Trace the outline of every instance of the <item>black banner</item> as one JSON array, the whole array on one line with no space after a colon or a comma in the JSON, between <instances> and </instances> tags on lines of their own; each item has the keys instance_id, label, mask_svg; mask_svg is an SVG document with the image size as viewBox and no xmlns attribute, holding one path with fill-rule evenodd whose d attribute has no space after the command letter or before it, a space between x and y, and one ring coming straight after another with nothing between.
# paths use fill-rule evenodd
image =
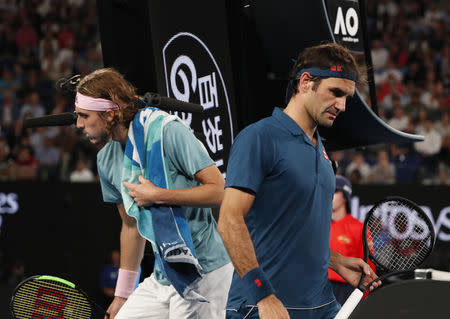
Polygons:
<instances>
[{"instance_id":1,"label":"black banner","mask_svg":"<svg viewBox=\"0 0 450 319\"><path fill-rule=\"evenodd\" d=\"M173 112L185 121L195 132L202 133L202 141L220 170L225 172L229 150L233 141L235 132L233 87L225 1L204 1L200 2L172 1L149 1L152 44L155 61L158 90L162 94L182 101L196 103L202 105L205 110L202 114L185 113Z\"/></svg>"},{"instance_id":2,"label":"black banner","mask_svg":"<svg viewBox=\"0 0 450 319\"><path fill-rule=\"evenodd\" d=\"M327 0L326 2L327 12L330 23L330 27L333 35L337 43L340 43L345 46L350 50L356 53L363 53L364 51L361 28L359 4L357 0Z\"/></svg>"}]
</instances>

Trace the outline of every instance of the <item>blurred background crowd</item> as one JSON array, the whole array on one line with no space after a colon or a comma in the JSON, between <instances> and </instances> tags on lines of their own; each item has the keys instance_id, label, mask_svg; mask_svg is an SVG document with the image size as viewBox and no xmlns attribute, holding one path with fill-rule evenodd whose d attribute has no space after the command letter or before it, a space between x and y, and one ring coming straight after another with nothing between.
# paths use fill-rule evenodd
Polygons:
<instances>
[{"instance_id":1,"label":"blurred background crowd","mask_svg":"<svg viewBox=\"0 0 450 319\"><path fill-rule=\"evenodd\" d=\"M72 127L54 127L30 129L24 129L22 124L24 119L46 115L73 111L73 105L55 90L55 82L61 78L77 74L85 75L103 66L96 12L96 4L94 0L1 0L0 5L0 122L1 129L0 146L0 180L31 180L94 181L96 176L95 159L97 149L85 140Z\"/></svg>"},{"instance_id":2,"label":"blurred background crowd","mask_svg":"<svg viewBox=\"0 0 450 319\"><path fill-rule=\"evenodd\" d=\"M54 127L30 129L23 129L23 120L32 117L73 111L73 105L55 90L55 81L76 74L84 75L103 66L96 12L95 0L0 0L0 180L95 181L97 177L95 156L98 150L71 127ZM372 44L372 56L375 74L379 116L393 128L409 133L425 135L425 141L409 145L372 146L359 150L335 152L330 156L339 163L339 173L346 176L354 183L401 184L413 183L450 185L450 4L445 1L421 0L368 0L368 26Z\"/></svg>"}]
</instances>

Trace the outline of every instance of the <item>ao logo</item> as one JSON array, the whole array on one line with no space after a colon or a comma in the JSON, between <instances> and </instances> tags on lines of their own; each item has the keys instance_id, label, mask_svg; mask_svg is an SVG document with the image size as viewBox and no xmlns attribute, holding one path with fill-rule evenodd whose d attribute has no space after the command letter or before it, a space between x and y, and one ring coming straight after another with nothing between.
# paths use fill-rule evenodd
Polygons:
<instances>
[{"instance_id":1,"label":"ao logo","mask_svg":"<svg viewBox=\"0 0 450 319\"><path fill-rule=\"evenodd\" d=\"M204 137L203 141L206 145L212 158L221 171L225 171L227 155L233 141L233 124L230 103L224 78L215 57L205 43L193 33L182 32L173 36L164 46L162 51L167 92L167 96L172 96L181 101L196 103L203 106L204 112L200 114L174 112L196 132L202 132Z\"/></svg>"},{"instance_id":2,"label":"ao logo","mask_svg":"<svg viewBox=\"0 0 450 319\"><path fill-rule=\"evenodd\" d=\"M343 12L342 7L338 7L337 12L335 26L334 30L334 34L338 34L347 35L347 32L350 36L354 36L358 33L359 24L358 15L355 9L351 7L347 9L345 15L345 19Z\"/></svg>"}]
</instances>

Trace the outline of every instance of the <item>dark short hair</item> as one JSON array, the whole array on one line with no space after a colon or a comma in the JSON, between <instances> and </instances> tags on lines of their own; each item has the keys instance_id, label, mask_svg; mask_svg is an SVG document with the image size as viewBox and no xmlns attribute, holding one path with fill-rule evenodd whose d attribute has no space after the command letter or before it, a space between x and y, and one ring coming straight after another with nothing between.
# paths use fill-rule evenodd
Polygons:
<instances>
[{"instance_id":1,"label":"dark short hair","mask_svg":"<svg viewBox=\"0 0 450 319\"><path fill-rule=\"evenodd\" d=\"M298 78L297 73L302 69L314 67L322 69L330 69L331 66L338 65L343 66L347 71L355 75L357 82L359 82L361 74L355 59L348 49L336 43L328 43L306 48L299 55L295 64L289 74L289 80L292 81L290 95L292 96L298 93ZM326 77L313 76L311 81L315 82L313 89L315 90L319 85L321 80Z\"/></svg>"}]
</instances>

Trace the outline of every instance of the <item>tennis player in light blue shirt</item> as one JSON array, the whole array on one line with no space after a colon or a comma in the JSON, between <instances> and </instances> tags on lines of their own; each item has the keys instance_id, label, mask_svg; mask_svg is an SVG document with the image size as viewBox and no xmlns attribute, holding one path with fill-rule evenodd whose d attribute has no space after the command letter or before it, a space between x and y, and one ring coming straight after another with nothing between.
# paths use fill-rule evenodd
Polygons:
<instances>
[{"instance_id":1,"label":"tennis player in light blue shirt","mask_svg":"<svg viewBox=\"0 0 450 319\"><path fill-rule=\"evenodd\" d=\"M76 87L75 109L77 114L77 126L91 142L107 144L98 152L97 161L104 201L115 203L122 219L121 242L121 263L113 301L107 310L110 319L151 318L202 318L223 319L225 315L225 306L233 269L217 229L210 207L220 204L223 196L224 179L202 144L184 124L176 121L169 122L160 131L164 156L172 186L168 188L160 188L140 175L138 183L133 184L122 181L124 150L128 135L128 128L138 110L135 106L136 89L116 71L110 68L96 70L82 79ZM127 214L122 200L121 189L123 184L129 191L128 195L139 207L149 207L153 204L172 206L181 206L188 225L195 250L195 254L202 269L202 277L196 282L198 293L210 302L205 302L184 298L164 276L162 269L155 265L154 273L146 279L133 291L146 240L139 233L135 219Z\"/></svg>"}]
</instances>

